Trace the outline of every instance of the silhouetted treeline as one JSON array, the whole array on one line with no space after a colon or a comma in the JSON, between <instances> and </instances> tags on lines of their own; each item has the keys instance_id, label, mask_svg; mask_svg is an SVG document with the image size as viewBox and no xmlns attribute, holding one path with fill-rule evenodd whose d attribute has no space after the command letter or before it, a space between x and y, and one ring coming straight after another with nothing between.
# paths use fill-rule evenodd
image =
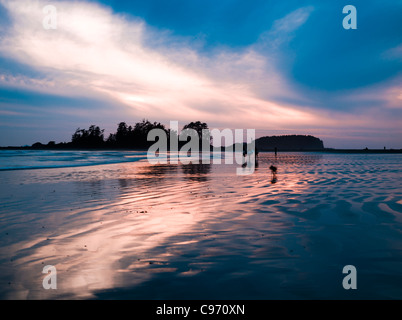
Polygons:
<instances>
[{"instance_id":1,"label":"silhouetted treeline","mask_svg":"<svg viewBox=\"0 0 402 320\"><path fill-rule=\"evenodd\" d=\"M71 143L73 146L80 147L95 147L93 148L101 147L105 144L104 137L104 129L101 130L98 126L94 125L90 126L88 130L78 128L74 134L72 135L72 139Z\"/></svg>"},{"instance_id":2,"label":"silhouetted treeline","mask_svg":"<svg viewBox=\"0 0 402 320\"><path fill-rule=\"evenodd\" d=\"M136 123L132 126L124 122L120 122L115 133L111 133L106 140L104 134L104 129L102 129L98 126L92 125L87 129L78 128L72 136L71 141L72 142L56 144L54 141L50 141L47 145L38 142L32 145L32 148L40 148L65 149L69 148L92 149L103 149L107 148L114 149L147 149L156 142L154 141L147 141L148 133L154 129L160 129L164 131L166 135L169 149L170 143L170 139L178 140L177 132L166 128L165 125L158 122L151 122L145 119L140 122ZM190 129L194 129L198 134L199 139L201 144L203 139L210 138L202 135L202 129L209 129L207 124L199 121L195 121L185 125L181 130ZM188 137L187 141L179 141L177 144L180 149L190 138Z\"/></svg>"},{"instance_id":3,"label":"silhouetted treeline","mask_svg":"<svg viewBox=\"0 0 402 320\"><path fill-rule=\"evenodd\" d=\"M177 132L166 128L163 124L146 120L141 121L132 126L122 122L118 124L116 132L109 135L106 140L104 136L104 130L97 126L92 125L87 129L82 129L78 128L73 134L70 142L57 143L53 141L43 144L39 142L35 143L31 146L17 147L0 147L1 150L13 149L123 149L147 149L156 142L154 141L146 141L149 131L156 128L165 131L167 137L168 149L170 145L170 139L178 140ZM366 148L360 149L335 149L325 148L322 140L316 137L309 135L282 135L280 136L267 136L259 138L255 140L255 149L261 151L273 151L276 149L279 151L320 151L350 153L402 153L402 149L370 149ZM195 121L183 126L182 130L189 129L193 129L199 134L199 145L201 150L202 142L212 143L212 138L201 134L203 129L208 129L208 124L199 121ZM185 141L179 141L177 145L179 150L187 142ZM245 149L244 143L239 147ZM223 147L220 149L223 151L227 148ZM235 144L231 147L233 148L238 144ZM214 150L217 148L210 148Z\"/></svg>"},{"instance_id":4,"label":"silhouetted treeline","mask_svg":"<svg viewBox=\"0 0 402 320\"><path fill-rule=\"evenodd\" d=\"M128 125L124 122L119 123L116 133L111 133L105 142L105 146L113 148L135 148L140 149L147 148L153 144L153 141L147 141L147 137L149 132L153 129L162 129L168 136L171 130L167 130L163 124L155 122L151 123L151 122L147 120L143 120L143 121L135 124L134 126Z\"/></svg>"},{"instance_id":5,"label":"silhouetted treeline","mask_svg":"<svg viewBox=\"0 0 402 320\"><path fill-rule=\"evenodd\" d=\"M277 149L282 151L289 150L323 150L324 146L323 141L316 137L309 135L280 135L282 136L277 136L263 137L256 139L256 146L259 150L264 151L269 151Z\"/></svg>"}]
</instances>

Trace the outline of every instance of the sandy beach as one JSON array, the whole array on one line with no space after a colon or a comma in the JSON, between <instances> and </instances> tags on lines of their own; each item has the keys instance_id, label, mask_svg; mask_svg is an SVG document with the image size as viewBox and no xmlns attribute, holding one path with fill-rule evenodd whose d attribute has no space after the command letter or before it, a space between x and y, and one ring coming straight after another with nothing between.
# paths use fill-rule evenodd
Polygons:
<instances>
[{"instance_id":1,"label":"sandy beach","mask_svg":"<svg viewBox=\"0 0 402 320\"><path fill-rule=\"evenodd\" d=\"M236 175L237 165L198 164L152 165L145 160L97 165L26 170L0 170L0 299L402 299L402 172L400 155L299 153L280 153L276 158L270 153L261 153L255 174L243 176ZM342 267L354 264L358 273L357 290L345 290L342 286ZM51 264L57 268L57 290L44 290L42 268ZM277 181L272 181L269 167L272 163L278 167Z\"/></svg>"}]
</instances>

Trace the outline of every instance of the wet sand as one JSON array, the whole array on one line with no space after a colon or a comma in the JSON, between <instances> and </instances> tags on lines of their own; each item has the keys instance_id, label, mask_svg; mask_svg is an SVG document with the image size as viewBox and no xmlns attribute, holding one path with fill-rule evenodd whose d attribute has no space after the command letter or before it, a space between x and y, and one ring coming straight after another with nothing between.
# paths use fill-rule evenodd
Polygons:
<instances>
[{"instance_id":1,"label":"wet sand","mask_svg":"<svg viewBox=\"0 0 402 320\"><path fill-rule=\"evenodd\" d=\"M5 299L402 299L402 172L400 155L299 153L284 153L275 158L271 153L261 153L258 167L253 175L236 176L237 165L150 165L145 161L73 168L1 171L0 240L0 298ZM354 265L358 271L357 290L345 290L342 286L344 265ZM57 268L57 290L44 290L42 268L51 264ZM272 163L278 167L277 181L272 184L269 167Z\"/></svg>"}]
</instances>

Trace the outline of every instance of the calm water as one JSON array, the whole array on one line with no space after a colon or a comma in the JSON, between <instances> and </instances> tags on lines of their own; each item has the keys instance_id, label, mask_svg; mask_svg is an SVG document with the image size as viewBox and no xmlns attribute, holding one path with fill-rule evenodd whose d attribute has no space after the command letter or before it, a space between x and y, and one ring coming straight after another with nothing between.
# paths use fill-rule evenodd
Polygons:
<instances>
[{"instance_id":1,"label":"calm water","mask_svg":"<svg viewBox=\"0 0 402 320\"><path fill-rule=\"evenodd\" d=\"M144 159L144 153L90 152L8 152L0 153L0 298L35 299L89 298L102 299L118 298L137 299L324 299L402 299L402 156L398 155L299 153L262 154L254 175L236 176L237 165L150 165ZM357 290L345 290L342 286L344 265L354 265L357 270ZM57 268L57 290L44 290L42 268L51 264ZM273 181L268 168L272 163L278 167L277 181ZM19 170L30 167L37 170Z\"/></svg>"}]
</instances>

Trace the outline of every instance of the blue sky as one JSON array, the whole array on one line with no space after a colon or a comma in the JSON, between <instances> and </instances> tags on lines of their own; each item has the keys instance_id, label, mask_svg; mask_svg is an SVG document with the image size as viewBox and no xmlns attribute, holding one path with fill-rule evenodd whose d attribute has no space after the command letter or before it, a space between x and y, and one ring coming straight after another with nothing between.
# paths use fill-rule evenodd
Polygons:
<instances>
[{"instance_id":1,"label":"blue sky","mask_svg":"<svg viewBox=\"0 0 402 320\"><path fill-rule=\"evenodd\" d=\"M80 1L0 0L0 145L23 145L52 140L68 142L76 128L96 124L110 132L115 130L119 121L133 123L144 118L169 124L169 120L177 120L182 124L198 120L206 121L213 128L255 128L258 136L277 134L311 134L322 138L326 146L341 148L383 148L402 148L402 1L264 1L204 0ZM357 8L357 30L344 30L342 7L351 3ZM57 30L45 30L42 25L44 14L41 9L48 3L57 8Z\"/></svg>"}]
</instances>

